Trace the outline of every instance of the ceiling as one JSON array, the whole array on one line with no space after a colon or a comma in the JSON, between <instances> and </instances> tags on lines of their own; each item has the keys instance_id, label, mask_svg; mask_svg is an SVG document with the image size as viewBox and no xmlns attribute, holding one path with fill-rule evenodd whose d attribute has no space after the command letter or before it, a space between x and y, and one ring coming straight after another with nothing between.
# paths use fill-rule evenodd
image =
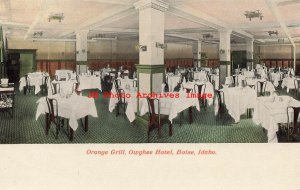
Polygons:
<instances>
[{"instance_id":1,"label":"ceiling","mask_svg":"<svg viewBox=\"0 0 300 190\"><path fill-rule=\"evenodd\" d=\"M255 40L255 43L264 44L272 43L276 44L281 43L288 43L293 45L300 42L300 0L189 0L163 0L170 5L165 15L165 37L166 42L177 42L179 43L200 40L206 43L219 43L219 30L232 30L231 40L232 44L243 44L247 39L251 38ZM138 0L25 0L0 0L0 21L7 36L17 36L29 40L38 38L46 40L49 39L58 39L62 40L75 38L75 31L80 30L89 30L89 38L98 37L125 39L138 39L139 18L138 13L133 4ZM263 15L262 19L253 17L250 21L245 15L245 11L257 11ZM63 20L53 20L49 21L49 15L63 13ZM275 34L269 34L270 31Z\"/></svg>"}]
</instances>

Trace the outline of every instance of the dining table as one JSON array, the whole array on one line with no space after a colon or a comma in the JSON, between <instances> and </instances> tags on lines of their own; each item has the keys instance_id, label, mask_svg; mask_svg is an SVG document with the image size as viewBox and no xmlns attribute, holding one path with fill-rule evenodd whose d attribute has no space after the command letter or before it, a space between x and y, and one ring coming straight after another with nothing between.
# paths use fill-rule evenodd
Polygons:
<instances>
[{"instance_id":1,"label":"dining table","mask_svg":"<svg viewBox=\"0 0 300 190\"><path fill-rule=\"evenodd\" d=\"M132 79L126 78L124 79L120 78L119 78L117 79L121 81L121 85L120 88L124 90L124 93L130 95L130 98L125 98L127 105L125 112L126 115L129 121L132 122L134 121L136 116L135 114L137 111L137 101L138 103L137 94L137 87L133 86L133 81L137 81L137 79ZM109 111L112 112L115 108L118 102L119 101L117 97L113 96L117 94L116 88L115 87L115 83L113 83L111 91L112 96L110 97L109 102Z\"/></svg>"},{"instance_id":2,"label":"dining table","mask_svg":"<svg viewBox=\"0 0 300 190\"><path fill-rule=\"evenodd\" d=\"M275 96L263 97L258 97L256 103L254 110L253 117L253 122L258 125L260 125L265 129L267 130L267 135L269 144L270 143L277 143L278 141L276 132L278 131L278 124L281 123L287 123L287 118L288 116L287 111L287 107L292 106L299 107L300 105L300 101L297 100L289 96L279 96L273 95ZM289 117L291 117L292 113L293 112L289 112Z\"/></svg>"},{"instance_id":3,"label":"dining table","mask_svg":"<svg viewBox=\"0 0 300 190\"><path fill-rule=\"evenodd\" d=\"M80 75L79 78L79 84L78 91L81 91L89 89L99 89L97 90L102 91L101 81L100 77L98 77L95 75Z\"/></svg>"},{"instance_id":4,"label":"dining table","mask_svg":"<svg viewBox=\"0 0 300 190\"><path fill-rule=\"evenodd\" d=\"M270 92L270 94L271 94L276 91L274 84L270 81L268 81L265 79L249 78L248 78L245 80L247 85L253 86L254 89L256 89L256 92L260 92L261 90L258 82L265 82L265 84L263 88L265 88L265 92Z\"/></svg>"},{"instance_id":5,"label":"dining table","mask_svg":"<svg viewBox=\"0 0 300 190\"><path fill-rule=\"evenodd\" d=\"M240 117L241 115L246 113L247 109L254 108L255 106L256 99L257 95L256 91L252 88L248 86L244 87L231 87L225 86L220 90L224 92L224 97L226 109L227 109L230 116L234 119L235 123L237 123L240 121Z\"/></svg>"},{"instance_id":6,"label":"dining table","mask_svg":"<svg viewBox=\"0 0 300 190\"><path fill-rule=\"evenodd\" d=\"M48 98L57 100L57 105L54 105L54 111L58 105L58 113L56 113L58 116L69 120L68 124L70 127L70 135L69 137L72 142L74 134L74 133L78 128L78 120L84 118L84 129L87 133L88 129L88 115L97 118L98 116L94 98L89 98L84 96L80 96L74 93L69 97L67 96L63 97L61 94L49 95ZM36 120L38 119L40 115L44 114L46 115L45 119L45 123L46 135L48 135L49 130L50 126L48 121L49 121L50 114L49 116L49 110L47 104L46 97L41 97L36 103L38 104L37 109L36 116Z\"/></svg>"},{"instance_id":7,"label":"dining table","mask_svg":"<svg viewBox=\"0 0 300 190\"><path fill-rule=\"evenodd\" d=\"M173 92L175 87L180 83L181 75L167 74L169 75L166 75L168 87L169 87L169 92Z\"/></svg>"},{"instance_id":8,"label":"dining table","mask_svg":"<svg viewBox=\"0 0 300 190\"><path fill-rule=\"evenodd\" d=\"M61 80L74 79L74 76L76 79L76 72L75 72L71 70L67 70L63 69L65 70L57 70L55 71L55 75L57 80Z\"/></svg>"},{"instance_id":9,"label":"dining table","mask_svg":"<svg viewBox=\"0 0 300 190\"><path fill-rule=\"evenodd\" d=\"M70 93L74 92L76 87L75 85L77 82L76 80L72 80L60 81L54 80L51 82L56 91L57 92L61 92L61 91L66 93ZM48 95L52 95L52 90L50 89L48 89Z\"/></svg>"},{"instance_id":10,"label":"dining table","mask_svg":"<svg viewBox=\"0 0 300 190\"><path fill-rule=\"evenodd\" d=\"M195 80L208 81L208 79L209 81L208 76L206 71L202 71L198 72L200 71L195 71L193 74L194 81Z\"/></svg>"},{"instance_id":11,"label":"dining table","mask_svg":"<svg viewBox=\"0 0 300 190\"><path fill-rule=\"evenodd\" d=\"M292 89L298 88L298 82L295 82L295 80L299 81L300 79L300 78L298 78L287 76L289 77L284 78L281 85L282 88L286 88L287 93L290 93L288 92Z\"/></svg>"},{"instance_id":12,"label":"dining table","mask_svg":"<svg viewBox=\"0 0 300 190\"><path fill-rule=\"evenodd\" d=\"M199 94L197 86L194 85L205 85L205 90L202 92L200 93L205 94L211 94L212 98L206 98L207 101L209 106L213 104L214 91L214 87L212 83L208 81L200 81L196 80L198 81L190 81L182 84L183 88L186 89L192 89L193 91L193 93Z\"/></svg>"},{"instance_id":13,"label":"dining table","mask_svg":"<svg viewBox=\"0 0 300 190\"><path fill-rule=\"evenodd\" d=\"M48 73L40 72L34 72L32 73L28 73L27 76L28 84L35 87L35 92L33 93L38 94L41 90L41 88L40 88L43 83L43 78L49 76L49 74ZM19 91L21 91L25 89L23 88L27 86L26 76L22 77L21 76L19 83L20 83L19 87ZM50 82L50 80L47 81Z\"/></svg>"},{"instance_id":14,"label":"dining table","mask_svg":"<svg viewBox=\"0 0 300 190\"><path fill-rule=\"evenodd\" d=\"M200 106L197 98L188 98L187 93L185 92L179 92L179 97L177 98L168 97L166 98L159 98L160 104L160 114L167 115L170 122L173 123L173 119L177 117L181 112L188 109L189 111L189 123L191 124L193 121L193 110L194 106L199 112L200 110ZM141 98L140 101L140 116L142 116L149 112L149 108L148 106L147 99L145 98ZM158 105L156 105L155 108L156 113L158 113Z\"/></svg>"}]
</instances>

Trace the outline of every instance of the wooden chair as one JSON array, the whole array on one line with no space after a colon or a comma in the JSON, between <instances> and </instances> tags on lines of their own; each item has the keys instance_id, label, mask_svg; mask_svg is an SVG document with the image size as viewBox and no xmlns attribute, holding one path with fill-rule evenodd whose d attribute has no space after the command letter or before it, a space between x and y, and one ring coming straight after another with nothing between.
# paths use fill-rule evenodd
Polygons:
<instances>
[{"instance_id":1,"label":"wooden chair","mask_svg":"<svg viewBox=\"0 0 300 190\"><path fill-rule=\"evenodd\" d=\"M266 87L267 83L267 81L257 81L257 86L256 84L257 89L256 90L258 94L259 92L259 96L264 96L265 94Z\"/></svg>"},{"instance_id":2,"label":"wooden chair","mask_svg":"<svg viewBox=\"0 0 300 190\"><path fill-rule=\"evenodd\" d=\"M195 84L194 86L194 90L195 94L197 91L200 96L201 93L201 97L203 93L205 93L206 84ZM205 108L206 104L206 99L204 99L200 97L198 97L199 105L201 108L202 104Z\"/></svg>"},{"instance_id":3,"label":"wooden chair","mask_svg":"<svg viewBox=\"0 0 300 190\"><path fill-rule=\"evenodd\" d=\"M286 136L288 142L292 141L295 135L299 134L300 124L298 121L298 119L300 111L300 107L294 107L291 106L287 107L287 123L279 123L278 125L279 129L277 133L277 134L279 137L280 138L284 136ZM291 117L291 113L293 113L292 116L293 119L289 118Z\"/></svg>"},{"instance_id":4,"label":"wooden chair","mask_svg":"<svg viewBox=\"0 0 300 190\"><path fill-rule=\"evenodd\" d=\"M29 75L25 75L26 87L26 93L24 90L24 94L32 92L34 93L35 91L35 86L31 85L30 80L28 76Z\"/></svg>"},{"instance_id":5,"label":"wooden chair","mask_svg":"<svg viewBox=\"0 0 300 190\"><path fill-rule=\"evenodd\" d=\"M233 75L232 77L231 75L232 81L234 86L238 86L238 76L237 75Z\"/></svg>"},{"instance_id":6,"label":"wooden chair","mask_svg":"<svg viewBox=\"0 0 300 190\"><path fill-rule=\"evenodd\" d=\"M221 119L221 118L225 119L224 116L225 118L226 111L225 96L223 91L219 90L216 89L215 92L216 96L214 100L216 102L213 102L218 104L218 108L216 116L216 119Z\"/></svg>"},{"instance_id":7,"label":"wooden chair","mask_svg":"<svg viewBox=\"0 0 300 190\"><path fill-rule=\"evenodd\" d=\"M42 94L46 94L47 96L48 92L48 86L49 76L43 76L42 81L41 90Z\"/></svg>"},{"instance_id":8,"label":"wooden chair","mask_svg":"<svg viewBox=\"0 0 300 190\"><path fill-rule=\"evenodd\" d=\"M55 99L53 99L46 97L46 100L48 108L48 113L49 115L47 121L47 126L50 127L51 123L54 123L56 127L55 138L58 139L58 135L60 130L60 128L63 124L63 120L62 118L58 116L58 101ZM47 130L49 129L46 129L46 134L48 133Z\"/></svg>"},{"instance_id":9,"label":"wooden chair","mask_svg":"<svg viewBox=\"0 0 300 190\"><path fill-rule=\"evenodd\" d=\"M118 101L116 107L116 115L117 117L120 113L120 109L122 106L124 113L124 118L126 118L126 114L125 114L127 106L127 103L125 99L125 92L124 90L120 88L116 88L117 95Z\"/></svg>"},{"instance_id":10,"label":"wooden chair","mask_svg":"<svg viewBox=\"0 0 300 190\"><path fill-rule=\"evenodd\" d=\"M160 139L161 136L161 128L164 124L168 123L169 125L169 136L172 136L172 124L167 115L162 115L160 112L160 103L159 99L149 98L147 98L147 101L149 110L149 114L148 131L148 141L149 139L150 132L156 128L158 129L158 133ZM157 107L157 113L156 113L155 109L156 111L155 107ZM157 102L156 105L158 106L155 106L155 102Z\"/></svg>"},{"instance_id":11,"label":"wooden chair","mask_svg":"<svg viewBox=\"0 0 300 190\"><path fill-rule=\"evenodd\" d=\"M50 83L50 87L52 95L60 93L60 84L58 83Z\"/></svg>"},{"instance_id":12,"label":"wooden chair","mask_svg":"<svg viewBox=\"0 0 300 190\"><path fill-rule=\"evenodd\" d=\"M117 90L121 88L121 80L119 79L115 79L114 82L116 92L119 92Z\"/></svg>"},{"instance_id":13,"label":"wooden chair","mask_svg":"<svg viewBox=\"0 0 300 190\"><path fill-rule=\"evenodd\" d=\"M300 86L300 80L294 79L294 83L296 95L296 98L298 98Z\"/></svg>"},{"instance_id":14,"label":"wooden chair","mask_svg":"<svg viewBox=\"0 0 300 190\"><path fill-rule=\"evenodd\" d=\"M137 80L133 80L132 82L133 84L133 88L137 88Z\"/></svg>"}]
</instances>

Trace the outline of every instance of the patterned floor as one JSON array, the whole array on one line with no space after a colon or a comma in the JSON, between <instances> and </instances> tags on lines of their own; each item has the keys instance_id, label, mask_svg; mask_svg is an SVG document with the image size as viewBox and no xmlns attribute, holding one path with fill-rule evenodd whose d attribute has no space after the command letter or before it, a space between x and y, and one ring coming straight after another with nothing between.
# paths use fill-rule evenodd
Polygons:
<instances>
[{"instance_id":1,"label":"patterned floor","mask_svg":"<svg viewBox=\"0 0 300 190\"><path fill-rule=\"evenodd\" d=\"M36 102L42 95L36 96L32 94L26 95L17 92L16 99L16 105L15 114L13 119L6 113L0 113L0 143L5 144L40 144L53 143L57 144L62 143L148 143L146 128L134 126L122 115L116 117L115 113L108 112L108 99L103 99L101 95L99 99L95 100L98 112L98 118L89 117L89 132L84 132L83 127L78 128L75 134L73 142L70 142L67 137L66 128L60 131L57 141L54 136L55 128L52 124L48 136L45 135L44 128L44 116L41 116L37 121L35 117L37 105ZM153 131L150 135L150 142L153 143L267 143L267 138L266 131L261 127L254 124L251 119L242 116L241 121L235 125L229 115L225 115L223 119L217 119L214 115L213 107L208 107L206 110L202 109L201 112L195 111L193 124L188 124L187 118L188 114L186 111L184 114L183 126L179 126L179 119L175 119L173 127L173 136L168 137L168 125L163 127L162 137L158 138L157 131Z\"/></svg>"}]
</instances>

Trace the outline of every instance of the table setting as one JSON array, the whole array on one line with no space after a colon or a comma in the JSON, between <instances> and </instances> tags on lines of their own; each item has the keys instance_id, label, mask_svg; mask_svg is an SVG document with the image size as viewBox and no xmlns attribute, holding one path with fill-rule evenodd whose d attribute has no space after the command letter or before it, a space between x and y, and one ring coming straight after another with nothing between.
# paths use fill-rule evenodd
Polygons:
<instances>
[{"instance_id":1,"label":"table setting","mask_svg":"<svg viewBox=\"0 0 300 190\"><path fill-rule=\"evenodd\" d=\"M253 118L253 122L258 125L260 124L261 126L267 130L268 142L271 143L277 143L278 141L276 133L278 130L278 124L281 123L286 123L287 121L287 107L292 106L299 107L300 105L300 101L297 100L289 96L280 96L272 95L274 96L264 97L258 97L256 103L254 110ZM288 114L292 114L292 111L291 113Z\"/></svg>"},{"instance_id":2,"label":"table setting","mask_svg":"<svg viewBox=\"0 0 300 190\"><path fill-rule=\"evenodd\" d=\"M83 96L80 96L73 93L73 94L61 92L62 93L48 96L48 98L55 99L57 100L58 104L58 111L57 115L66 119L69 119L69 124L70 128L74 131L76 131L78 127L78 119L85 118L85 123L87 124L88 117L89 115L93 117L98 117L97 111L94 99ZM36 103L38 104L37 109L36 116L36 120L43 114L48 114L49 112L46 100L46 97L41 97ZM46 134L48 133L49 129L50 126L47 126L47 116L49 115L46 115ZM88 127L86 124L85 128L86 132Z\"/></svg>"}]
</instances>

